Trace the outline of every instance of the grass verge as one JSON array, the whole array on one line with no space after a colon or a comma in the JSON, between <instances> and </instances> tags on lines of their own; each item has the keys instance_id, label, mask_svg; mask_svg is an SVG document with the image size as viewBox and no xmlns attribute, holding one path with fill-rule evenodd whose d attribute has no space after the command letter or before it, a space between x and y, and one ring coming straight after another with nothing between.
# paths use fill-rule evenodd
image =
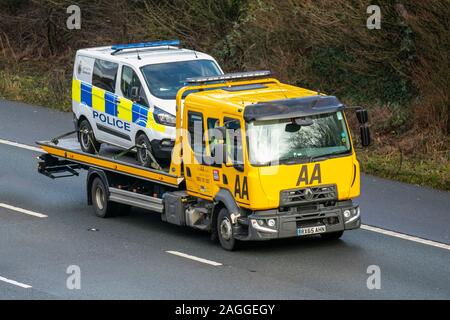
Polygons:
<instances>
[{"instance_id":1,"label":"grass verge","mask_svg":"<svg viewBox=\"0 0 450 320\"><path fill-rule=\"evenodd\" d=\"M393 155L379 154L375 153L370 150L364 150L357 153L361 166L361 170L366 173L377 176L417 185L430 187L447 191L450 191L450 161L447 159L420 159L408 156L402 156L398 153Z\"/></svg>"},{"instance_id":2,"label":"grass verge","mask_svg":"<svg viewBox=\"0 0 450 320\"><path fill-rule=\"evenodd\" d=\"M38 75L27 74L19 71L14 71L0 70L0 98L49 107L55 109L66 111L70 111L70 80L64 79L64 73L56 71L50 72L41 71Z\"/></svg>"}]
</instances>

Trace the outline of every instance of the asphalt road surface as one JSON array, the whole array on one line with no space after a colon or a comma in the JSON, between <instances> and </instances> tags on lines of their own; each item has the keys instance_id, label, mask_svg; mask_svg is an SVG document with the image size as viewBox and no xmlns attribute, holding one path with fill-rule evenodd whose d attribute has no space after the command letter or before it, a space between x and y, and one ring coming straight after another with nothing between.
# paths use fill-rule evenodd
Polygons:
<instances>
[{"instance_id":1,"label":"asphalt road surface","mask_svg":"<svg viewBox=\"0 0 450 320\"><path fill-rule=\"evenodd\" d=\"M97 218L86 203L84 174L66 179L52 180L37 173L37 150L28 147L38 140L45 140L73 129L71 114L7 101L0 100L0 299L252 299L450 299L450 193L395 182L366 175L362 175L362 195L358 200L361 206L364 228L345 233L340 241L324 242L318 237L248 243L238 252L226 252L205 233L164 223L157 214L136 209L128 216L105 219ZM369 289L367 283L372 266L379 267L381 289ZM69 289L78 284L71 275L79 269L80 289Z\"/></svg>"}]
</instances>

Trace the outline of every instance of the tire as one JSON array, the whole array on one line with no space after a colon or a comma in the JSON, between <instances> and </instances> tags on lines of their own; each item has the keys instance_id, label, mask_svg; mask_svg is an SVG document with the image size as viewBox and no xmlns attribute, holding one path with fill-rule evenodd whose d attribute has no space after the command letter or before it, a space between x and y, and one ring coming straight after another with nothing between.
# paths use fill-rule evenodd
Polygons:
<instances>
[{"instance_id":1,"label":"tire","mask_svg":"<svg viewBox=\"0 0 450 320\"><path fill-rule=\"evenodd\" d=\"M94 212L98 217L105 218L112 216L116 214L118 210L119 204L108 201L107 196L107 188L103 181L98 177L93 179L91 187L91 195Z\"/></svg>"},{"instance_id":2,"label":"tire","mask_svg":"<svg viewBox=\"0 0 450 320\"><path fill-rule=\"evenodd\" d=\"M100 147L101 144L96 140L91 126L88 121L89 120L83 119L79 125L79 131L78 136L80 144L82 151L87 153L94 154L99 151Z\"/></svg>"},{"instance_id":3,"label":"tire","mask_svg":"<svg viewBox=\"0 0 450 320\"><path fill-rule=\"evenodd\" d=\"M137 153L137 160L141 166L147 167L151 167L152 160L150 157L143 148L138 148ZM143 133L141 133L137 136L136 141L136 145L145 146L150 152L152 151L150 142L146 135Z\"/></svg>"},{"instance_id":4,"label":"tire","mask_svg":"<svg viewBox=\"0 0 450 320\"><path fill-rule=\"evenodd\" d=\"M337 231L339 232L334 232L321 234L322 239L327 240L337 240L343 236L344 231Z\"/></svg>"},{"instance_id":5,"label":"tire","mask_svg":"<svg viewBox=\"0 0 450 320\"><path fill-rule=\"evenodd\" d=\"M217 219L217 236L221 245L223 249L230 251L237 249L239 242L234 237L233 231L232 227L230 214L226 208L222 208L219 212Z\"/></svg>"}]
</instances>

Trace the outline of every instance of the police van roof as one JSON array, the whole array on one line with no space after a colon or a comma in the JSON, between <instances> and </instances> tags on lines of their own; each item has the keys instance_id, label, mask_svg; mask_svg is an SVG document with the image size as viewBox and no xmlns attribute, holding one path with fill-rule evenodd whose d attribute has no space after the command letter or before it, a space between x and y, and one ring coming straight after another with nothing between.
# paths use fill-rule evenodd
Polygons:
<instances>
[{"instance_id":1,"label":"police van roof","mask_svg":"<svg viewBox=\"0 0 450 320\"><path fill-rule=\"evenodd\" d=\"M212 57L204 53L192 50L169 45L163 45L165 46L143 47L139 47L135 48L131 47L125 49L117 52L117 46L106 46L81 49L77 51L77 55L82 55L102 59L113 62L126 62L135 66L139 67L150 64L171 62L193 60L199 59L214 60Z\"/></svg>"}]
</instances>

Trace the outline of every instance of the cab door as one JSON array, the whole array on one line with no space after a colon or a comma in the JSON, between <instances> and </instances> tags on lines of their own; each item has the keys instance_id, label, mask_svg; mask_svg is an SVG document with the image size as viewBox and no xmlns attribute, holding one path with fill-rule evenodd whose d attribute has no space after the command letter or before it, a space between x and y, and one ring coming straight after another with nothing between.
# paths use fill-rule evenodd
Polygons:
<instances>
[{"instance_id":1,"label":"cab door","mask_svg":"<svg viewBox=\"0 0 450 320\"><path fill-rule=\"evenodd\" d=\"M243 130L244 124L242 120L232 116L225 116L223 119L223 125L225 128L225 148L226 160L222 167L222 172L223 186L229 190L238 204L245 205L249 205L250 199L248 177L244 159L245 155L244 151L245 141L245 134Z\"/></svg>"},{"instance_id":2,"label":"cab door","mask_svg":"<svg viewBox=\"0 0 450 320\"><path fill-rule=\"evenodd\" d=\"M184 159L184 168L187 190L197 196L208 199L212 198L213 188L213 167L208 164L205 160L206 154L206 141L205 136L206 122L203 112L191 109L185 111L184 119L187 119L186 123L188 135L187 139L183 139L183 149L189 154L185 154Z\"/></svg>"}]
</instances>

